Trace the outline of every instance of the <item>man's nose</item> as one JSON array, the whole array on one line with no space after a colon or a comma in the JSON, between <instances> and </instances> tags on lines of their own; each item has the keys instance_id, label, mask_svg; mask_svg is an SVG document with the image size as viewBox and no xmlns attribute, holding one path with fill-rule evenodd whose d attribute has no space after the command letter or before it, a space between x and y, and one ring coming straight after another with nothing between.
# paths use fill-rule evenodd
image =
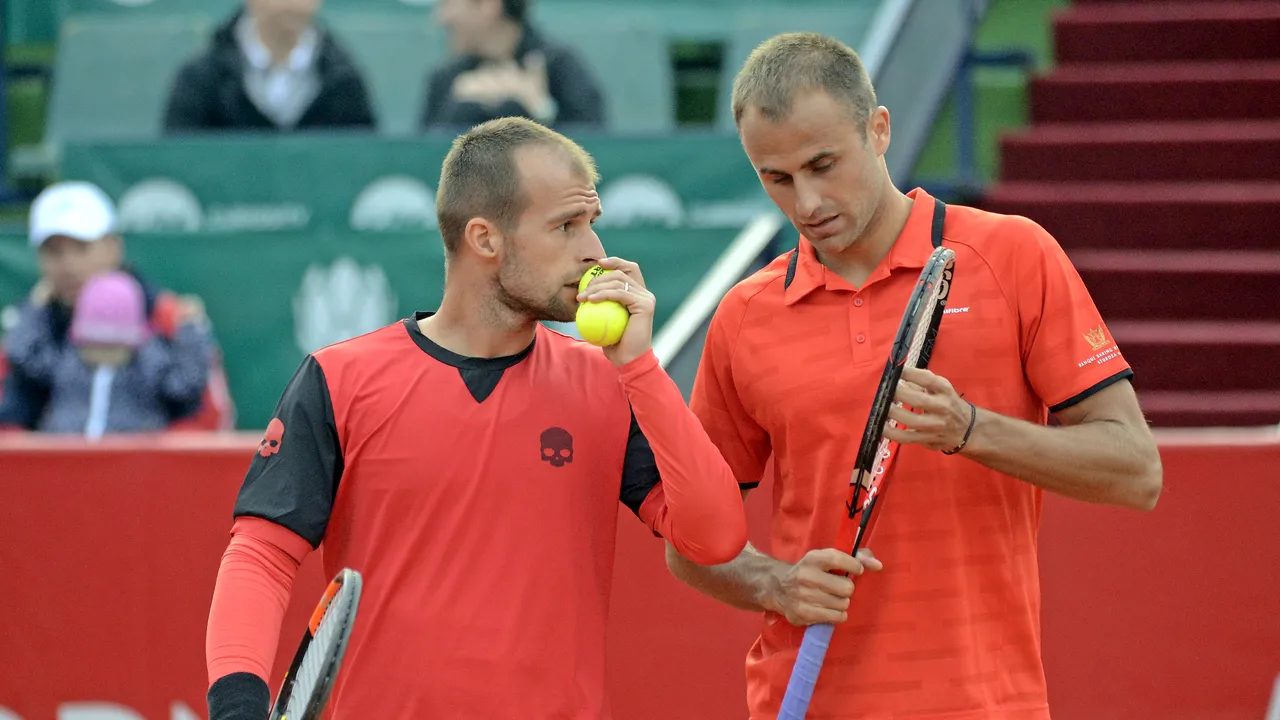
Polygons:
<instances>
[{"instance_id":1,"label":"man's nose","mask_svg":"<svg viewBox=\"0 0 1280 720\"><path fill-rule=\"evenodd\" d=\"M796 191L796 211L801 220L816 220L822 204L822 198L816 187L809 183L797 179L795 183Z\"/></svg>"}]
</instances>

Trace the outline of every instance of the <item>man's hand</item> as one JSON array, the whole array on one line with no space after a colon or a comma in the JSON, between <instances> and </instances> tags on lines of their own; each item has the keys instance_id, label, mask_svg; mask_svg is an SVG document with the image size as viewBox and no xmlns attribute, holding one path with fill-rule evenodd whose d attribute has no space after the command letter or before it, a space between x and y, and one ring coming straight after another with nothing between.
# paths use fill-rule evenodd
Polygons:
<instances>
[{"instance_id":1,"label":"man's hand","mask_svg":"<svg viewBox=\"0 0 1280 720\"><path fill-rule=\"evenodd\" d=\"M908 368L904 370L894 399L907 407L890 406L889 417L897 422L898 428L887 427L884 432L884 438L904 444L918 444L933 450L952 450L964 442L973 415L969 403L959 396L948 380L923 369Z\"/></svg>"},{"instance_id":2,"label":"man's hand","mask_svg":"<svg viewBox=\"0 0 1280 720\"><path fill-rule=\"evenodd\" d=\"M581 302L598 302L613 300L623 305L630 314L626 329L618 343L603 348L604 353L615 366L620 367L642 356L652 348L653 321L656 305L656 297L647 290L638 264L618 258L609 257L599 261L601 267L612 272L602 274L592 279L577 299Z\"/></svg>"},{"instance_id":3,"label":"man's hand","mask_svg":"<svg viewBox=\"0 0 1280 720\"><path fill-rule=\"evenodd\" d=\"M470 101L489 106L496 106L507 100L515 100L532 113L539 114L546 108L550 99L545 59L542 54L534 52L527 56L523 66L513 60L498 64L488 65L457 75L452 88L453 97L460 101Z\"/></svg>"},{"instance_id":4,"label":"man's hand","mask_svg":"<svg viewBox=\"0 0 1280 720\"><path fill-rule=\"evenodd\" d=\"M859 550L856 557L837 549L821 549L809 551L797 564L788 567L775 581L774 587L770 588L762 604L771 611L781 614L793 625L800 627L818 623L839 623L847 620L850 601L855 588L852 576L861 576L865 570L880 571L884 565L866 548Z\"/></svg>"}]
</instances>

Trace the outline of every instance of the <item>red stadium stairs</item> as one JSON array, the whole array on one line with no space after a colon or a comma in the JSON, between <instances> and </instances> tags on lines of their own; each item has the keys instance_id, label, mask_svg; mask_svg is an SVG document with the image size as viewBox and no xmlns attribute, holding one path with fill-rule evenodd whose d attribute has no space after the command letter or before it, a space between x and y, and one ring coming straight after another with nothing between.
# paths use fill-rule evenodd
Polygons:
<instances>
[{"instance_id":1,"label":"red stadium stairs","mask_svg":"<svg viewBox=\"0 0 1280 720\"><path fill-rule=\"evenodd\" d=\"M1031 216L1056 236L1073 259L1136 373L1135 382L1149 420L1156 426L1240 426L1280 423L1280 272L1280 0L1218 0L1151 2L1128 0L1078 0L1053 20L1057 68L1030 81L1030 128L1002 138L1001 177L982 202L989 210Z\"/></svg>"}]
</instances>

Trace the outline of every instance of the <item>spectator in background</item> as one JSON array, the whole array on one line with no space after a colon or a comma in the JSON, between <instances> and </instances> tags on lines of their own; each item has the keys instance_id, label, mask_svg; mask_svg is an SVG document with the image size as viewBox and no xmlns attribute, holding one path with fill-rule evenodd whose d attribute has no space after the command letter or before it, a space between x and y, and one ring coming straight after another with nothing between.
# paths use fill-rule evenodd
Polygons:
<instances>
[{"instance_id":1,"label":"spectator in background","mask_svg":"<svg viewBox=\"0 0 1280 720\"><path fill-rule=\"evenodd\" d=\"M437 0L437 14L440 24L447 29L456 58L431 72L427 82L421 127L429 129L470 127L494 118L516 116L533 119L544 125L599 128L604 126L604 109L600 88L577 56L569 49L545 39L528 21L529 0Z\"/></svg>"},{"instance_id":2,"label":"spectator in background","mask_svg":"<svg viewBox=\"0 0 1280 720\"><path fill-rule=\"evenodd\" d=\"M164 120L165 132L227 129L232 130L284 130L329 128L373 128L376 124L366 86L353 62L331 32L319 24L316 15L321 0L250 0L214 33L209 50L182 67L173 84Z\"/></svg>"},{"instance_id":3,"label":"spectator in background","mask_svg":"<svg viewBox=\"0 0 1280 720\"><path fill-rule=\"evenodd\" d=\"M30 209L29 239L37 254L40 278L20 312L17 321L4 339L3 390L0 394L0 428L38 430L50 408L53 368L67 345L74 309L85 286L93 276L122 269L137 280L143 291L143 304L151 331L164 343L174 340L185 323L206 323L200 301L192 296L180 297L152 286L135 271L125 266L123 241L117 232L115 206L100 188L85 182L62 182L46 188L35 200ZM215 349L208 358L208 382L201 395L166 403L165 409L171 428L230 429L234 422L234 409L227 391L221 361Z\"/></svg>"},{"instance_id":4,"label":"spectator in background","mask_svg":"<svg viewBox=\"0 0 1280 720\"><path fill-rule=\"evenodd\" d=\"M185 316L168 342L154 336L148 325L144 291L134 277L120 270L94 276L86 283L76 303L69 331L69 343L61 347L46 346L38 362L28 362L27 372L50 387L50 401L37 427L41 432L82 434L94 440L107 433L152 432L165 430L170 422L169 406L198 406L207 383L212 349L207 327L199 316Z\"/></svg>"}]
</instances>

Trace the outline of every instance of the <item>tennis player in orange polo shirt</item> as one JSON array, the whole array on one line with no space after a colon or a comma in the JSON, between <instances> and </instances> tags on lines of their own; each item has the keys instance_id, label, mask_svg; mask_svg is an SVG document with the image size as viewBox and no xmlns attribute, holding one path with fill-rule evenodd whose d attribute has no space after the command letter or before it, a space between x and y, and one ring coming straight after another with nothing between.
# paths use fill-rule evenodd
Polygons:
<instances>
[{"instance_id":1,"label":"tennis player in orange polo shirt","mask_svg":"<svg viewBox=\"0 0 1280 720\"><path fill-rule=\"evenodd\" d=\"M749 546L729 564L701 568L669 551L667 564L682 581L733 606L764 613L762 631L747 659L748 701L752 720L775 719L806 624L838 622L808 714L826 720L1046 720L1050 717L1041 658L1036 540L1043 493L1142 510L1152 509L1163 487L1160 458L1128 379L1133 375L1074 268L1054 238L1030 219L941 204L919 188L903 195L889 178L884 156L890 141L890 121L854 51L818 34L786 34L768 40L753 52L736 79L732 107L745 150L769 195L803 235L797 248L731 289L712 320L691 404L744 487L758 482L773 455L772 558ZM955 250L955 276L929 370L907 370L896 397L916 412L897 407L890 415L906 427L885 433L902 445L867 553L833 547L865 419L911 289L937 243ZM1051 411L1062 426L1046 426Z\"/></svg>"}]
</instances>

